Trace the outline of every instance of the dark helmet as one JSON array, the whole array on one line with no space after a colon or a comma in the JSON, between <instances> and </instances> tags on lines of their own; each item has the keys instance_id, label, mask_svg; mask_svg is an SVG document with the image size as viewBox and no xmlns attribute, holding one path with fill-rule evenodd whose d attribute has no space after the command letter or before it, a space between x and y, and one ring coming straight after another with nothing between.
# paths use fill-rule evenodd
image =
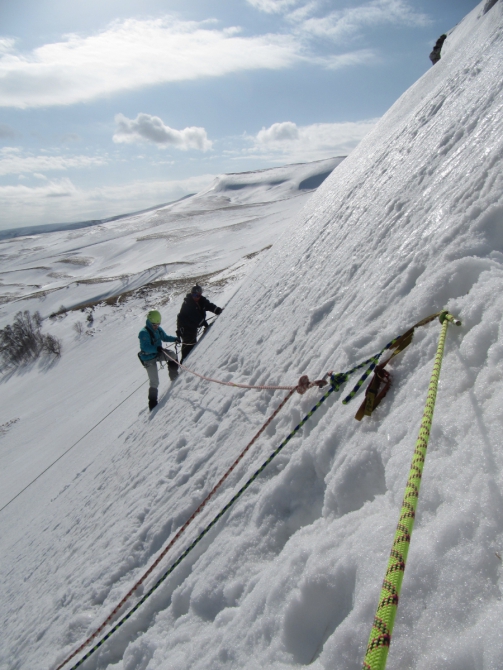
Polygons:
<instances>
[{"instance_id":1,"label":"dark helmet","mask_svg":"<svg viewBox=\"0 0 503 670\"><path fill-rule=\"evenodd\" d=\"M194 285L191 290L191 294L194 296L201 296L203 292L203 291L202 287L198 285Z\"/></svg>"}]
</instances>

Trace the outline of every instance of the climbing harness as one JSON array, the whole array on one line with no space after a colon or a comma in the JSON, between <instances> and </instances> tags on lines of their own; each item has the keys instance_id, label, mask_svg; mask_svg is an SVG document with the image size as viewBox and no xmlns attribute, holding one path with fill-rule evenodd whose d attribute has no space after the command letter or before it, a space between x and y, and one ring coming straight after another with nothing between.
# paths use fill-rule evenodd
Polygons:
<instances>
[{"instance_id":1,"label":"climbing harness","mask_svg":"<svg viewBox=\"0 0 503 670\"><path fill-rule=\"evenodd\" d=\"M145 369L146 367L146 362L148 361L144 361L141 357L142 354L147 355L149 354L146 352L141 351L137 353L138 358L141 364ZM147 331L150 337L151 345L154 346L154 342L155 342L153 333L147 328L144 329L147 330Z\"/></svg>"},{"instance_id":2,"label":"climbing harness","mask_svg":"<svg viewBox=\"0 0 503 670\"><path fill-rule=\"evenodd\" d=\"M449 322L459 326L461 322L445 311L438 315L442 326L419 434L416 443L399 519L384 579L363 665L363 670L385 670L401 588L414 522L423 470L429 439L447 330Z\"/></svg>"},{"instance_id":3,"label":"climbing harness","mask_svg":"<svg viewBox=\"0 0 503 670\"><path fill-rule=\"evenodd\" d=\"M141 351L137 353L138 358L142 366L145 368L147 367L146 363L150 362L155 359L151 359L143 360L141 357L142 353L144 355L149 355L149 353L141 350ZM155 342L154 336L152 332L147 328L146 329L150 337L151 345L154 346ZM163 368L162 361L158 361L161 363L161 368ZM176 359L176 355L175 353L175 357Z\"/></svg>"}]
</instances>

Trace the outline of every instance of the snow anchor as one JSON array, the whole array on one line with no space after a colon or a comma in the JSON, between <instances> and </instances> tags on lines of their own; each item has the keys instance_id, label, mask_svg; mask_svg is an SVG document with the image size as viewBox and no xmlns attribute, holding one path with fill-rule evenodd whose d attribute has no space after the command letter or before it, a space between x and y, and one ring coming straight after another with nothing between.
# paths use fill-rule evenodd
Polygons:
<instances>
[{"instance_id":1,"label":"snow anchor","mask_svg":"<svg viewBox=\"0 0 503 670\"><path fill-rule=\"evenodd\" d=\"M413 326L401 336L390 342L387 348L391 349L393 352L386 361L378 365L378 361L374 358L371 365L358 382L351 393L343 400L343 404L347 404L358 391L373 369L374 374L366 390L365 397L363 402L355 415L355 419L360 421L365 416L370 416L380 403L387 393L391 385L391 376L385 368L395 356L402 352L411 342L416 328L420 327L429 323L441 315L442 311L424 318Z\"/></svg>"},{"instance_id":2,"label":"snow anchor","mask_svg":"<svg viewBox=\"0 0 503 670\"><path fill-rule=\"evenodd\" d=\"M436 398L448 324L453 323L458 326L462 324L446 310L428 319L438 316L442 326L419 433L416 443L399 519L372 627L362 670L385 670L404 572L413 528L423 470L429 439ZM423 325L423 321L416 325ZM409 335L409 331L402 338Z\"/></svg>"},{"instance_id":3,"label":"snow anchor","mask_svg":"<svg viewBox=\"0 0 503 670\"><path fill-rule=\"evenodd\" d=\"M384 367L388 361L387 361L375 367L374 374L366 390L363 402L355 415L355 420L361 420L365 416L370 416L380 403L387 393L391 385L391 375Z\"/></svg>"}]
</instances>

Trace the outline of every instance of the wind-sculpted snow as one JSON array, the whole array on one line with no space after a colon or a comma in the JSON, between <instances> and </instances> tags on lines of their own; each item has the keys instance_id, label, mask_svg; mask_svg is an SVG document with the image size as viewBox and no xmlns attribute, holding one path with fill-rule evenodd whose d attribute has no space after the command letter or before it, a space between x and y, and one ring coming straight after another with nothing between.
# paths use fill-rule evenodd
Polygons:
<instances>
[{"instance_id":1,"label":"wind-sculpted snow","mask_svg":"<svg viewBox=\"0 0 503 670\"><path fill-rule=\"evenodd\" d=\"M412 542L388 662L389 670L499 670L502 656L503 460L502 452L503 348L500 326L503 315L503 59L503 6L499 1L484 15L484 1L446 38L441 61L404 94L371 133L315 192L296 222L258 263L238 290L209 288L207 294L226 309L187 362L200 373L244 383L294 383L302 373L314 379L329 370L342 371L377 351L419 319L446 307L464 322L461 328L450 327ZM425 400L440 327L436 322L417 330L412 345L392 363L393 387L371 418L354 421L359 398L345 407L333 394L221 521L132 618L85 663L84 669L150 670L294 668L353 670L361 666L396 524ZM101 622L190 515L279 402L283 394L240 390L211 385L184 372L171 387L164 379L159 407L149 415L143 390L90 437L0 516L8 538L2 578L2 668L53 668ZM104 307L95 314L103 333L76 344L53 371L26 373L49 384L57 373L67 395L74 395L74 415L67 419L77 437L143 380L141 368L133 375L135 339L142 307L141 302L118 312ZM159 576L316 402L321 391L293 397L159 569ZM14 411L0 423L20 417L2 440L21 430L25 415ZM177 306L170 302L163 314L167 331L172 330ZM115 390L105 406L95 398L102 385ZM78 362L87 356L96 360L86 372ZM83 388L75 389L69 380L73 371ZM63 427L55 439L70 441Z\"/></svg>"}]
</instances>

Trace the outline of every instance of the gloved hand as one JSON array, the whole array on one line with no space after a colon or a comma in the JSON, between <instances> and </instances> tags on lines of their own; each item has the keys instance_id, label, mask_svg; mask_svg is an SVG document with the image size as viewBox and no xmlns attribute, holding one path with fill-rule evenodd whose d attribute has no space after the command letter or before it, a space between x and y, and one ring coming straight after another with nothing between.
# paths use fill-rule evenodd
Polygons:
<instances>
[{"instance_id":1,"label":"gloved hand","mask_svg":"<svg viewBox=\"0 0 503 670\"><path fill-rule=\"evenodd\" d=\"M157 349L158 353L160 353L164 350L163 349L162 345L158 346Z\"/></svg>"},{"instance_id":2,"label":"gloved hand","mask_svg":"<svg viewBox=\"0 0 503 670\"><path fill-rule=\"evenodd\" d=\"M215 314L218 315L222 314L223 308L217 307L215 310Z\"/></svg>"},{"instance_id":3,"label":"gloved hand","mask_svg":"<svg viewBox=\"0 0 503 670\"><path fill-rule=\"evenodd\" d=\"M180 337L178 337L175 339L175 343L177 344L181 344L181 340Z\"/></svg>"}]
</instances>

